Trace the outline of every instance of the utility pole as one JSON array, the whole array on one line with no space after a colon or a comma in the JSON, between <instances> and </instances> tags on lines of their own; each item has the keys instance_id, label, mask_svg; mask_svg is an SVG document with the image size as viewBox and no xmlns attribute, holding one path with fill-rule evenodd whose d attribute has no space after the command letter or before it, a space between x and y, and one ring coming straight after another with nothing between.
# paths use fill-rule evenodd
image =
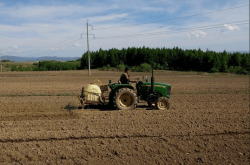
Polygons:
<instances>
[{"instance_id":1,"label":"utility pole","mask_svg":"<svg viewBox=\"0 0 250 165\"><path fill-rule=\"evenodd\" d=\"M89 45L88 32L88 19L87 22L87 43L88 57L88 62L89 66L88 71L88 75L91 76L90 63L90 58Z\"/></svg>"}]
</instances>

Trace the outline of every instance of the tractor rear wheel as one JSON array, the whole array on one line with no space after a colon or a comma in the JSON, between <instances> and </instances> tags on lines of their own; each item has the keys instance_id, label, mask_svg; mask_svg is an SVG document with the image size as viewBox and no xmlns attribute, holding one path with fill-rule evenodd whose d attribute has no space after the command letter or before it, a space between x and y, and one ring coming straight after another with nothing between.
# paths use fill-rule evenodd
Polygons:
<instances>
[{"instance_id":1,"label":"tractor rear wheel","mask_svg":"<svg viewBox=\"0 0 250 165\"><path fill-rule=\"evenodd\" d=\"M165 97L159 97L157 101L157 104L156 105L159 110L164 110L168 109L170 105L169 100Z\"/></svg>"},{"instance_id":2,"label":"tractor rear wheel","mask_svg":"<svg viewBox=\"0 0 250 165\"><path fill-rule=\"evenodd\" d=\"M136 107L137 101L137 97L133 90L128 88L122 88L118 90L114 99L113 100L113 104L117 109L124 110L135 109Z\"/></svg>"}]
</instances>

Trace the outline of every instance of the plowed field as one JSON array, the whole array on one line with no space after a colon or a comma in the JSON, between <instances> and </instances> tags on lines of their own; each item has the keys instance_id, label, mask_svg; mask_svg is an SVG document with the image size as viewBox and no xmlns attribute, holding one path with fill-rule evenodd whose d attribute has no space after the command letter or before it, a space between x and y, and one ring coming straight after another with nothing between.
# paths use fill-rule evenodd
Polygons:
<instances>
[{"instance_id":1,"label":"plowed field","mask_svg":"<svg viewBox=\"0 0 250 165\"><path fill-rule=\"evenodd\" d=\"M111 110L106 107L93 106L88 109L77 110L76 94L80 93L82 87L98 79L105 83L110 79L116 83L122 72L109 71L92 71L92 77L87 77L87 71L63 71L59 72L0 72L0 164L101 164L212 164L223 164L248 165L250 158L249 151L250 147L249 142L249 77L229 74L207 74L155 71L155 81L172 84L172 92L170 110L162 111L147 108L146 102L140 102L136 110ZM132 77L141 79L144 74L150 76L150 73L132 73Z\"/></svg>"}]
</instances>

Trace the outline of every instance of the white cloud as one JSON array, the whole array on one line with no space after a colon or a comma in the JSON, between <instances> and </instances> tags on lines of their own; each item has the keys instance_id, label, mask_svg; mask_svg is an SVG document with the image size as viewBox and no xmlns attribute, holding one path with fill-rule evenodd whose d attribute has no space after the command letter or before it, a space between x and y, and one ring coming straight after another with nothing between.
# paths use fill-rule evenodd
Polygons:
<instances>
[{"instance_id":1,"label":"white cloud","mask_svg":"<svg viewBox=\"0 0 250 165\"><path fill-rule=\"evenodd\" d=\"M48 50L53 51L65 50L65 47L58 47L60 48L57 47L55 48L51 48Z\"/></svg>"},{"instance_id":2,"label":"white cloud","mask_svg":"<svg viewBox=\"0 0 250 165\"><path fill-rule=\"evenodd\" d=\"M83 45L79 43L78 43L73 43L75 44L73 45L78 47Z\"/></svg>"},{"instance_id":3,"label":"white cloud","mask_svg":"<svg viewBox=\"0 0 250 165\"><path fill-rule=\"evenodd\" d=\"M221 29L221 33L224 34L226 34L227 31L241 31L241 30L238 26L226 24L223 25L225 26Z\"/></svg>"},{"instance_id":4,"label":"white cloud","mask_svg":"<svg viewBox=\"0 0 250 165\"><path fill-rule=\"evenodd\" d=\"M74 43L69 45L65 44L67 45L61 45L54 47L52 47L48 50L51 51L57 51L69 49L73 47L81 47L85 44L84 43L80 43L76 42Z\"/></svg>"},{"instance_id":5,"label":"white cloud","mask_svg":"<svg viewBox=\"0 0 250 165\"><path fill-rule=\"evenodd\" d=\"M238 26L226 24L224 24L224 26L227 30L231 31L236 30L241 30Z\"/></svg>"},{"instance_id":6,"label":"white cloud","mask_svg":"<svg viewBox=\"0 0 250 165\"><path fill-rule=\"evenodd\" d=\"M174 6L170 7L167 9L165 10L169 13L175 13L179 8L179 6Z\"/></svg>"},{"instance_id":7,"label":"white cloud","mask_svg":"<svg viewBox=\"0 0 250 165\"><path fill-rule=\"evenodd\" d=\"M187 35L189 39L198 38L204 38L208 35L206 33L200 30L196 30L198 31L194 31L187 33Z\"/></svg>"},{"instance_id":8,"label":"white cloud","mask_svg":"<svg viewBox=\"0 0 250 165\"><path fill-rule=\"evenodd\" d=\"M142 8L142 10L147 11L151 11L156 12L165 10L163 9L165 8L161 8L157 7L159 8L155 7L144 7L146 8Z\"/></svg>"},{"instance_id":9,"label":"white cloud","mask_svg":"<svg viewBox=\"0 0 250 165\"><path fill-rule=\"evenodd\" d=\"M19 49L17 45L12 45L14 46L10 46L6 48L0 48L0 53L5 53L18 52L19 50L17 49Z\"/></svg>"},{"instance_id":10,"label":"white cloud","mask_svg":"<svg viewBox=\"0 0 250 165\"><path fill-rule=\"evenodd\" d=\"M173 6L168 6L167 8L163 7L146 7L142 9L142 11L153 12L164 12L164 11L168 13L172 13L176 12L179 8L179 6L177 5Z\"/></svg>"},{"instance_id":11,"label":"white cloud","mask_svg":"<svg viewBox=\"0 0 250 165\"><path fill-rule=\"evenodd\" d=\"M13 50L17 50L18 48L18 46L16 45L14 45L12 46Z\"/></svg>"},{"instance_id":12,"label":"white cloud","mask_svg":"<svg viewBox=\"0 0 250 165\"><path fill-rule=\"evenodd\" d=\"M111 15L107 15L94 17L90 17L89 19L91 22L92 23L98 22L99 24L101 22L114 20L124 18L128 16L126 13L125 14Z\"/></svg>"},{"instance_id":13,"label":"white cloud","mask_svg":"<svg viewBox=\"0 0 250 165\"><path fill-rule=\"evenodd\" d=\"M75 56L80 55L86 51L86 36L81 40L74 41L82 34L86 32L86 20L89 19L89 23L95 27L93 31L89 26L89 34L95 34L96 39L90 42L90 50L94 51L100 48L104 49L115 48L139 47L144 45L147 47L172 47L177 46L187 48L199 48L201 44L205 49L214 50L234 49L239 47L239 43L247 42L248 45L244 44L244 50L250 49L249 48L249 25L232 25L234 22L248 19L249 13L248 8L226 11L182 19L165 21L160 22L153 24L147 24L140 26L125 26L131 25L170 19L175 18L222 9L238 6L246 3L236 1L240 4L230 4L228 1L229 6L223 6L216 2L210 5L218 4L216 7L204 6L204 1L196 0L183 0L183 3L173 0L152 6L144 7L157 2L140 0L136 1L132 0L125 1L115 0L108 0L110 1L93 2L89 5L81 5L72 3L64 4L55 3L51 6L41 5L29 5L31 4L11 6L0 5L0 52L13 52L13 56L17 54L21 56L28 55L35 55L32 53L23 53L31 50L38 50L39 56L47 54L42 52L56 52L52 55L70 55ZM221 27L217 29L204 30L196 30L180 33L171 33L171 31L178 31L178 29L186 29L214 25L224 23L223 32L231 32L224 36L221 32ZM122 35L129 35L134 37L97 39L100 37L115 36ZM143 35L136 36L135 34L150 33L159 32L160 35L143 36ZM230 37L230 43L235 43L234 47L228 45ZM169 35L162 33L164 31L170 31ZM57 43L70 39L70 40L57 45ZM18 46L14 46L18 40ZM122 28L109 28L112 27L121 27ZM232 32L237 30L237 34ZM91 35L90 40L94 38ZM196 39L191 42L190 39ZM23 52L21 53L15 53L19 51ZM162 0L157 1L162 2Z\"/></svg>"},{"instance_id":14,"label":"white cloud","mask_svg":"<svg viewBox=\"0 0 250 165\"><path fill-rule=\"evenodd\" d=\"M3 8L0 12L1 16L2 15L13 17L32 18L42 19L39 17L52 17L65 16L75 14L93 13L93 7L87 7L75 5L68 5L66 6L19 6L9 7ZM108 9L106 9L102 7L97 7L94 11L99 13L104 11Z\"/></svg>"}]
</instances>

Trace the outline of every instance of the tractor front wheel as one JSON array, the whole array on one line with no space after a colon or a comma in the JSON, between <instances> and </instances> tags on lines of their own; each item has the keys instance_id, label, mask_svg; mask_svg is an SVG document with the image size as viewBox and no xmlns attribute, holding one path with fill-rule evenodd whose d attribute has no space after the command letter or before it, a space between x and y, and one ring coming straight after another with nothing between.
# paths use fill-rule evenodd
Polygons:
<instances>
[{"instance_id":1,"label":"tractor front wheel","mask_svg":"<svg viewBox=\"0 0 250 165\"><path fill-rule=\"evenodd\" d=\"M164 110L168 109L170 105L169 100L165 97L159 97L156 105L159 110Z\"/></svg>"},{"instance_id":2,"label":"tractor front wheel","mask_svg":"<svg viewBox=\"0 0 250 165\"><path fill-rule=\"evenodd\" d=\"M113 100L114 105L117 109L124 110L135 109L136 107L137 101L137 97L133 90L128 88L122 88L118 90L114 99Z\"/></svg>"}]
</instances>

